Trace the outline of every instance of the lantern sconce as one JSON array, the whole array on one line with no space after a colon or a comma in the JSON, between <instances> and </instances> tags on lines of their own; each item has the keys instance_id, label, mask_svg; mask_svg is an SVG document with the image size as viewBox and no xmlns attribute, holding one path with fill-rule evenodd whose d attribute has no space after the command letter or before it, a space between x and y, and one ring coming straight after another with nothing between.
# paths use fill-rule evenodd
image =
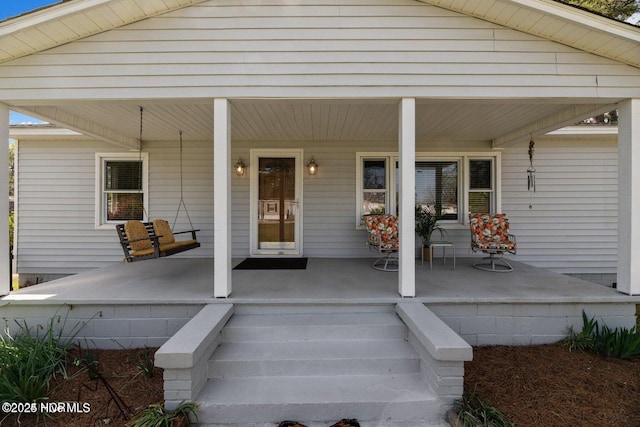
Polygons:
<instances>
[{"instance_id":1,"label":"lantern sconce","mask_svg":"<svg viewBox=\"0 0 640 427\"><path fill-rule=\"evenodd\" d=\"M314 157L313 156L307 165L307 167L309 175L316 175L318 169L318 165L314 159Z\"/></svg>"},{"instance_id":2,"label":"lantern sconce","mask_svg":"<svg viewBox=\"0 0 640 427\"><path fill-rule=\"evenodd\" d=\"M528 191L536 191L535 178L536 169L533 165L533 158L535 150L535 144L532 138L529 143L528 156L529 154L530 165L527 169L528 185Z\"/></svg>"},{"instance_id":3,"label":"lantern sconce","mask_svg":"<svg viewBox=\"0 0 640 427\"><path fill-rule=\"evenodd\" d=\"M246 166L245 162L243 161L241 157L240 156L237 162L236 162L234 166L234 170L235 174L239 176L243 176L245 174Z\"/></svg>"}]
</instances>

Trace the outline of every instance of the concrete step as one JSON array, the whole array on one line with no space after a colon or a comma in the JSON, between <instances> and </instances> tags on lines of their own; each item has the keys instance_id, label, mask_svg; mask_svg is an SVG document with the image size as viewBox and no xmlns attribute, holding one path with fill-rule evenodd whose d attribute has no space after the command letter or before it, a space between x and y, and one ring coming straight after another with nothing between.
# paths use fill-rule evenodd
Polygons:
<instances>
[{"instance_id":1,"label":"concrete step","mask_svg":"<svg viewBox=\"0 0 640 427\"><path fill-rule=\"evenodd\" d=\"M385 312L373 313L299 314L237 315L231 318L223 332L223 341L228 342L259 341L265 342L319 340L327 340L331 341L361 339L404 339L406 335L406 327L400 320L395 313Z\"/></svg>"},{"instance_id":2,"label":"concrete step","mask_svg":"<svg viewBox=\"0 0 640 427\"><path fill-rule=\"evenodd\" d=\"M221 424L275 423L286 420L334 422L343 418L355 418L360 421L393 420L400 422L406 421L422 425L442 419L445 410L418 372L387 375L370 375L241 377L209 379L197 400L200 407L199 417L203 420L213 420Z\"/></svg>"},{"instance_id":3,"label":"concrete step","mask_svg":"<svg viewBox=\"0 0 640 427\"><path fill-rule=\"evenodd\" d=\"M209 378L260 376L337 375L349 375L403 373L419 371L420 360L414 349L405 340L356 340L349 342L339 340L333 341L254 342L225 342L214 353L209 363Z\"/></svg>"}]
</instances>

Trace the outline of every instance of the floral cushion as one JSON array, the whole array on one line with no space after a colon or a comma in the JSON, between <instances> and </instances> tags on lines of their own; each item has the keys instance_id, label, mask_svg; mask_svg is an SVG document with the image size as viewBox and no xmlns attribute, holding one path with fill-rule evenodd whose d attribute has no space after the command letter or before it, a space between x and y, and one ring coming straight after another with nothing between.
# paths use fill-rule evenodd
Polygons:
<instances>
[{"instance_id":1,"label":"floral cushion","mask_svg":"<svg viewBox=\"0 0 640 427\"><path fill-rule=\"evenodd\" d=\"M506 214L470 214L469 216L472 239L472 249L484 251L487 250L498 250L511 252L515 253L516 245L515 241L509 233L509 221Z\"/></svg>"},{"instance_id":2,"label":"floral cushion","mask_svg":"<svg viewBox=\"0 0 640 427\"><path fill-rule=\"evenodd\" d=\"M397 250L399 247L397 223L397 217L386 214L384 215L365 215L364 220L369 236L369 244L377 246L380 246L380 249L389 250Z\"/></svg>"}]
</instances>

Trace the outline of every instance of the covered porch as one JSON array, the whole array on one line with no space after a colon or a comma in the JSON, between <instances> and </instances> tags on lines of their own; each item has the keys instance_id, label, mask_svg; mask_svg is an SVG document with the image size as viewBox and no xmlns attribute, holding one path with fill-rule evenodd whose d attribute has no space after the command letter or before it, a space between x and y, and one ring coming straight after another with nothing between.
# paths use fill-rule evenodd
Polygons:
<instances>
[{"instance_id":1,"label":"covered porch","mask_svg":"<svg viewBox=\"0 0 640 427\"><path fill-rule=\"evenodd\" d=\"M233 292L228 299L215 298L213 294L214 263L212 259L164 258L128 264L113 265L19 290L1 299L2 304L17 304L38 302L42 304L170 304L230 302L236 304L380 304L397 303L404 300L397 292L398 273L377 271L371 268L372 258L310 258L305 270L232 270ZM433 269L417 260L415 268L416 292L414 300L427 304L513 303L532 304L619 302L640 302L640 298L624 295L611 288L511 260L515 270L508 274L484 272L471 268L476 258L458 257L455 270L449 257L444 265L441 258L434 259ZM242 259L233 259L233 266L237 265Z\"/></svg>"},{"instance_id":2,"label":"covered porch","mask_svg":"<svg viewBox=\"0 0 640 427\"><path fill-rule=\"evenodd\" d=\"M195 259L166 258L129 264L114 265L22 289L0 299L6 325L13 327L12 319L28 319L30 323L46 322L48 318L66 313L69 321L83 322L89 325L83 333L99 347L116 348L120 346L160 346L206 306L232 303L236 313L343 312L355 313L390 309L397 304L407 302L425 305L456 333L471 345L524 344L550 343L562 339L571 325L581 326L583 311L602 320L612 327L634 325L636 321L636 304L640 303L640 297L625 295L611 288L513 261L514 272L506 274L483 272L472 268L473 257L458 257L455 271L449 258L444 266L439 258L434 262L433 270L417 261L415 266L416 294L415 298L404 298L397 294L398 273L378 272L371 267L372 258L310 258L305 270L232 270L233 292L228 298L214 298L214 264L211 258ZM233 266L242 261L234 258Z\"/></svg>"}]
</instances>

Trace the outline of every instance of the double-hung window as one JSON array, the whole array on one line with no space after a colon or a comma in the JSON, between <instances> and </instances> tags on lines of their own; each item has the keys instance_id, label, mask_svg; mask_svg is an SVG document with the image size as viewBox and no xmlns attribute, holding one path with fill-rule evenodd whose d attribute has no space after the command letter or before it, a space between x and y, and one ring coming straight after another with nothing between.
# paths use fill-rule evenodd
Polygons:
<instances>
[{"instance_id":1,"label":"double-hung window","mask_svg":"<svg viewBox=\"0 0 640 427\"><path fill-rule=\"evenodd\" d=\"M144 153L140 154L118 153L96 154L96 226L101 227L129 220L144 220L148 205L147 166L148 155Z\"/></svg>"},{"instance_id":2,"label":"double-hung window","mask_svg":"<svg viewBox=\"0 0 640 427\"><path fill-rule=\"evenodd\" d=\"M361 214L359 215L380 214L388 213L390 180L388 170L389 159L386 157L373 157L369 158L363 158L360 163L360 185L361 189L358 195L358 201Z\"/></svg>"},{"instance_id":3,"label":"double-hung window","mask_svg":"<svg viewBox=\"0 0 640 427\"><path fill-rule=\"evenodd\" d=\"M495 202L495 175L494 171L495 167L493 158L479 159L474 158L469 160L469 169L468 204L470 213L481 213L492 212Z\"/></svg>"}]
</instances>

